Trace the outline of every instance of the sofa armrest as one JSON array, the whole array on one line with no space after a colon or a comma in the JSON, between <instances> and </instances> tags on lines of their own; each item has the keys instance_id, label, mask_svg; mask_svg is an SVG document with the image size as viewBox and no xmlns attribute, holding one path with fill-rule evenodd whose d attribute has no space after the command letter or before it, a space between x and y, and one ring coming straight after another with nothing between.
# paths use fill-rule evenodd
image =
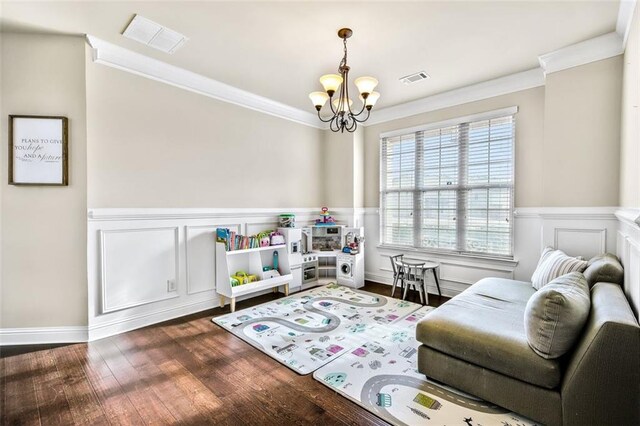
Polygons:
<instances>
[{"instance_id":1,"label":"sofa armrest","mask_svg":"<svg viewBox=\"0 0 640 426\"><path fill-rule=\"evenodd\" d=\"M628 425L640 424L640 328L619 285L610 283L598 283L591 290L592 306L589 318L582 335L569 361L562 385L561 392L563 411L563 424L570 425L605 424Z\"/></svg>"}]
</instances>

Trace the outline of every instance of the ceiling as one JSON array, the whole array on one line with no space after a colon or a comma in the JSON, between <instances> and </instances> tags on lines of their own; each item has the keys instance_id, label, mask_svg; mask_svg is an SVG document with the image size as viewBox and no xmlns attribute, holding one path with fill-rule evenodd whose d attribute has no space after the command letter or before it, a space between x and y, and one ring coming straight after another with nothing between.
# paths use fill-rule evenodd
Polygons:
<instances>
[{"instance_id":1,"label":"ceiling","mask_svg":"<svg viewBox=\"0 0 640 426\"><path fill-rule=\"evenodd\" d=\"M343 2L312 1L204 2L106 2L96 1L74 2L1 2L2 32L18 31L73 34L89 34L126 48L303 110L315 112L307 96L309 92L322 89L317 79L322 74L335 72L342 55L342 43L335 33L340 27L351 27L355 33L348 42L351 76L372 75L380 80L378 90L382 96L376 109L395 105L471 84L537 67L539 55L616 30L619 1L557 1ZM172 56L125 38L121 34L135 13L187 35L190 40ZM398 78L424 69L432 78L407 86L401 83Z\"/></svg>"}]
</instances>

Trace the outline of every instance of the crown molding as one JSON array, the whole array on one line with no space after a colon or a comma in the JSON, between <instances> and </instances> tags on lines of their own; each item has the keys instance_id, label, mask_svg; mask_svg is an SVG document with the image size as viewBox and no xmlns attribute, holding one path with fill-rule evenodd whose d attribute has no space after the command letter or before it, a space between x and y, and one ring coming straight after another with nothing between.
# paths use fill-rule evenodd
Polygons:
<instances>
[{"instance_id":1,"label":"crown molding","mask_svg":"<svg viewBox=\"0 0 640 426\"><path fill-rule=\"evenodd\" d=\"M146 56L107 42L88 34L86 38L93 51L93 62L111 67L170 85L219 100L304 125L320 129L325 129L325 124L319 121L316 114L301 110L253 93L245 91L221 82L187 70Z\"/></svg>"},{"instance_id":2,"label":"crown molding","mask_svg":"<svg viewBox=\"0 0 640 426\"><path fill-rule=\"evenodd\" d=\"M541 67L546 75L552 73L598 61L619 55L624 52L623 41L622 37L616 32L612 32L582 42L571 45L543 55L539 56L539 62Z\"/></svg>"},{"instance_id":3,"label":"crown molding","mask_svg":"<svg viewBox=\"0 0 640 426\"><path fill-rule=\"evenodd\" d=\"M539 56L540 67L478 83L408 102L376 110L362 126L366 127L440 109L482 100L546 85L544 77L548 74L612 57L622 54L635 8L636 0L621 0L616 31L591 39ZM120 47L90 35L86 35L87 40L93 50L93 62L108 66L222 101L322 130L328 129L327 125L318 120L317 115L243 90L215 80Z\"/></svg>"},{"instance_id":4,"label":"crown molding","mask_svg":"<svg viewBox=\"0 0 640 426\"><path fill-rule=\"evenodd\" d=\"M372 114L364 125L369 126L427 112L507 94L545 85L543 72L539 67L530 70L467 86L417 100L381 109Z\"/></svg>"},{"instance_id":5,"label":"crown molding","mask_svg":"<svg viewBox=\"0 0 640 426\"><path fill-rule=\"evenodd\" d=\"M622 39L622 43L623 49L626 48L627 41L630 30L636 4L636 0L621 0L620 3L616 27L616 32Z\"/></svg>"}]
</instances>

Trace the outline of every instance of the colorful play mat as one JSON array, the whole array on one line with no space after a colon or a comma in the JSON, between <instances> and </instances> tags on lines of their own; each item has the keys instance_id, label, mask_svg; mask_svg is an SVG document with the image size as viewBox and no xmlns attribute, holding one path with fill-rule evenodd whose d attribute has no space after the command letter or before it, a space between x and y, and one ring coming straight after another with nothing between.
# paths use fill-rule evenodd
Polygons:
<instances>
[{"instance_id":1,"label":"colorful play mat","mask_svg":"<svg viewBox=\"0 0 640 426\"><path fill-rule=\"evenodd\" d=\"M415 324L434 308L332 284L233 313L213 318L213 322L300 374L314 373L312 377L390 423L397 425L415 425L420 424L478 426L484 425L527 426L535 424L506 410L441 384L427 380L417 369L417 350L419 343L415 338Z\"/></svg>"},{"instance_id":2,"label":"colorful play mat","mask_svg":"<svg viewBox=\"0 0 640 426\"><path fill-rule=\"evenodd\" d=\"M355 291L347 287L331 284L257 306L214 318L214 322L273 358L300 374L308 374L369 339L377 333L378 326L392 323L420 308L418 304L364 292Z\"/></svg>"}]
</instances>

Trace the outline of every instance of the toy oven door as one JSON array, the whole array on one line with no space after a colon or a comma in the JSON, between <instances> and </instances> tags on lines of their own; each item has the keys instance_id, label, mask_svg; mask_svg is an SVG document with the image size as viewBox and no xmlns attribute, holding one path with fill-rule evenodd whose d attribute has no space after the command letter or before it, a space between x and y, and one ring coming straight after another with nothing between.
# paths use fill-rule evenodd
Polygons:
<instances>
[{"instance_id":1,"label":"toy oven door","mask_svg":"<svg viewBox=\"0 0 640 426\"><path fill-rule=\"evenodd\" d=\"M317 281L318 277L318 264L317 259L316 261L306 262L303 264L302 279L302 283L305 284L310 282Z\"/></svg>"}]
</instances>

